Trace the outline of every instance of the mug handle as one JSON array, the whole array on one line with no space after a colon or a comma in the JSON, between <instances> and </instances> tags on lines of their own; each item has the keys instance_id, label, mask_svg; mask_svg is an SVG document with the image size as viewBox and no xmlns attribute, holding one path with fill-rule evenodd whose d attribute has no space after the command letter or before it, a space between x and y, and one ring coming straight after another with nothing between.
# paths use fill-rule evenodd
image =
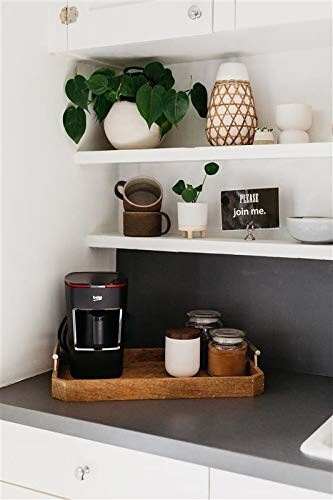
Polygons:
<instances>
[{"instance_id":1,"label":"mug handle","mask_svg":"<svg viewBox=\"0 0 333 500\"><path fill-rule=\"evenodd\" d=\"M118 181L114 188L114 192L117 197L122 200L123 200L123 192L122 194L119 190L119 187L124 187L126 183L126 181L119 180L121 181Z\"/></svg>"},{"instance_id":2,"label":"mug handle","mask_svg":"<svg viewBox=\"0 0 333 500\"><path fill-rule=\"evenodd\" d=\"M163 217L164 216L166 220L167 226L165 230L161 232L161 235L164 235L168 233L171 227L171 222L169 217L166 213L162 212L161 213L162 219Z\"/></svg>"}]
</instances>

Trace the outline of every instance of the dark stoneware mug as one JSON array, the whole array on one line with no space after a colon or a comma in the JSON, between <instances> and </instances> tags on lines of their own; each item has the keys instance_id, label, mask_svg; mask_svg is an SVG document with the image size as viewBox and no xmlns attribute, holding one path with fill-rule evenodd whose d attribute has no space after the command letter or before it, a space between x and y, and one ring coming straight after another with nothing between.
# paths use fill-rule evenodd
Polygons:
<instances>
[{"instance_id":1,"label":"dark stoneware mug","mask_svg":"<svg viewBox=\"0 0 333 500\"><path fill-rule=\"evenodd\" d=\"M161 184L156 179L148 177L136 177L126 181L119 181L115 186L114 190L117 197L123 201L124 210L130 212L157 212L161 210L163 191ZM118 189L121 187L123 188L123 193Z\"/></svg>"},{"instance_id":2,"label":"dark stoneware mug","mask_svg":"<svg viewBox=\"0 0 333 500\"><path fill-rule=\"evenodd\" d=\"M123 212L123 213L123 232L125 236L136 237L145 237L160 236L168 233L171 227L171 222L169 216L163 212ZM162 231L162 220L164 217L166 221L166 228Z\"/></svg>"}]
</instances>

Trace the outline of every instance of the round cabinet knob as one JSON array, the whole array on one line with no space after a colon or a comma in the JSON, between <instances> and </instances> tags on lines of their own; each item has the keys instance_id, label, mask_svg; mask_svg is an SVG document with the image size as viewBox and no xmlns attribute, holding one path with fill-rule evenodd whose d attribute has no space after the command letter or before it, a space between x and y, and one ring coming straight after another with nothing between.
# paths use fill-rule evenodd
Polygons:
<instances>
[{"instance_id":1,"label":"round cabinet knob","mask_svg":"<svg viewBox=\"0 0 333 500\"><path fill-rule=\"evenodd\" d=\"M201 9L197 6L196 5L192 5L188 10L188 17L193 20L195 20L201 18L202 14L202 13Z\"/></svg>"},{"instance_id":2,"label":"round cabinet knob","mask_svg":"<svg viewBox=\"0 0 333 500\"><path fill-rule=\"evenodd\" d=\"M75 470L74 472L75 476L78 480L83 481L85 478L86 474L89 474L90 472L90 470L88 466L78 466Z\"/></svg>"}]
</instances>

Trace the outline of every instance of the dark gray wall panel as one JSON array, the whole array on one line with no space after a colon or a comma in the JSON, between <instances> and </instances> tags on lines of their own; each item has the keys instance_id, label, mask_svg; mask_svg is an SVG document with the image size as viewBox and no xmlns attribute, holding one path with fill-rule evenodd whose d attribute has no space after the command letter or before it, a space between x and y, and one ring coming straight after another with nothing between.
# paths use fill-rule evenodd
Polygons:
<instances>
[{"instance_id":1,"label":"dark gray wall panel","mask_svg":"<svg viewBox=\"0 0 333 500\"><path fill-rule=\"evenodd\" d=\"M263 352L262 361L264 367L279 367L296 371L333 376L332 352L333 320L332 295L332 263L319 261L236 256L189 254L122 250L117 252L117 268L129 276L129 312L126 344L130 346L163 346L165 329L172 327L183 326L186 320L186 311L198 308L220 309L225 325L246 330L250 338Z\"/></svg>"}]
</instances>

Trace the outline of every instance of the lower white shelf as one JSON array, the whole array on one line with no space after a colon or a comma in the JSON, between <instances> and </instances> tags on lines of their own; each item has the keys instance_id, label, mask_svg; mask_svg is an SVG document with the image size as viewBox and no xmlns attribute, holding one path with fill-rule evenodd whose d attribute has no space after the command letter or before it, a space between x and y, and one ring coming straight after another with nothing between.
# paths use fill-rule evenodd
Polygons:
<instances>
[{"instance_id":1,"label":"lower white shelf","mask_svg":"<svg viewBox=\"0 0 333 500\"><path fill-rule=\"evenodd\" d=\"M245 241L242 239L227 239L220 236L209 236L203 239L198 238L186 239L178 235L169 235L158 237L126 237L118 233L97 233L88 236L88 246L94 248L106 248L140 250L193 253L238 255L289 258L300 259L333 260L333 245L317 245L304 244L289 240L265 240Z\"/></svg>"}]
</instances>

